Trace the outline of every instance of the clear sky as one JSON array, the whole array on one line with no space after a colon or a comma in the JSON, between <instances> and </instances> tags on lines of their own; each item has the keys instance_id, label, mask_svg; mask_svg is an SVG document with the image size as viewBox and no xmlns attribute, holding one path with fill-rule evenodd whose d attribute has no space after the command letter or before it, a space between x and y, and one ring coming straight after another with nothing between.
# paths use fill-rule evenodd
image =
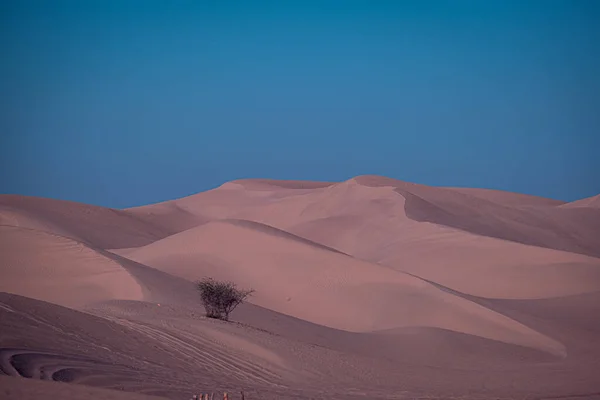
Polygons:
<instances>
[{"instance_id":1,"label":"clear sky","mask_svg":"<svg viewBox=\"0 0 600 400\"><path fill-rule=\"evenodd\" d=\"M424 184L494 188L568 200L600 194L600 1L559 0L271 1L28 1L8 0L0 2L0 192L59 198L115 207L139 205L176 198L212 188L226 181L246 177L323 180L344 180L360 174L377 174Z\"/></svg>"}]
</instances>

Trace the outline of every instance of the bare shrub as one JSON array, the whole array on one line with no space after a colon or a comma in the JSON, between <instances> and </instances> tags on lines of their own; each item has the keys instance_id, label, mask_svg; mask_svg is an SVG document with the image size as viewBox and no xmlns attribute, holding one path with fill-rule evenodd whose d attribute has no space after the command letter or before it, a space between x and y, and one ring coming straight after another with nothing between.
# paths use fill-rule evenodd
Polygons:
<instances>
[{"instance_id":1,"label":"bare shrub","mask_svg":"<svg viewBox=\"0 0 600 400\"><path fill-rule=\"evenodd\" d=\"M200 294L201 300L206 311L206 316L210 318L214 318L228 321L230 313L249 296L255 291L251 290L244 290L238 289L234 283L216 281L211 278L206 278L196 283L196 287Z\"/></svg>"}]
</instances>

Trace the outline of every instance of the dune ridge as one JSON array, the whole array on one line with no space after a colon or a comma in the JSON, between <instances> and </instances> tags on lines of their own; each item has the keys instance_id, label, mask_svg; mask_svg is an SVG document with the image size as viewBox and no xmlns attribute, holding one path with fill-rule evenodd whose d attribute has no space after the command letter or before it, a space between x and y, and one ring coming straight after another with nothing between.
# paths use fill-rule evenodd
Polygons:
<instances>
[{"instance_id":1,"label":"dune ridge","mask_svg":"<svg viewBox=\"0 0 600 400\"><path fill-rule=\"evenodd\" d=\"M37 389L24 390L23 378L52 381L43 386L55 398L76 399L85 386L109 389L92 393L109 398L137 398L146 394L176 400L208 389L233 393L243 388L250 399L311 398L355 399L364 398L492 399L501 398L594 398L600 391L596 372L600 367L600 326L597 319L600 289L600 216L595 197L570 203L533 196L486 189L432 187L378 176L359 176L343 182L288 181L265 179L240 179L185 198L121 210L57 200L0 194L0 376L0 392L32 397ZM205 276L231 281L257 291L232 314L232 323L206 319L193 282Z\"/></svg>"},{"instance_id":2,"label":"dune ridge","mask_svg":"<svg viewBox=\"0 0 600 400\"><path fill-rule=\"evenodd\" d=\"M480 197L471 196L458 191L424 186L376 176L362 176L353 179L359 184L371 187L392 187L406 199L406 213L409 218L421 222L430 222L455 228L480 235L488 236L522 243L600 257L600 247L595 235L600 232L600 213L590 209L577 225L570 224L569 217L561 208L535 207L524 208L508 207Z\"/></svg>"},{"instance_id":3,"label":"dune ridge","mask_svg":"<svg viewBox=\"0 0 600 400\"><path fill-rule=\"evenodd\" d=\"M54 233L87 243L99 248L133 247L143 245L195 225L184 221L174 221L172 216L168 220L167 225L162 225L154 218L125 211L61 200L14 195L0 195L0 225L5 225L36 229Z\"/></svg>"},{"instance_id":4,"label":"dune ridge","mask_svg":"<svg viewBox=\"0 0 600 400\"><path fill-rule=\"evenodd\" d=\"M359 209L347 213L364 217L387 203L395 201L389 197L394 191L405 199L399 203L405 210L393 209L393 216L404 216L416 222L427 222L471 233L529 245L600 257L600 212L592 207L577 209L568 207L560 202L531 196L491 190L431 187L378 176L359 176L341 183L303 184L294 189L281 189L280 186L295 187L288 182L253 180L233 181L215 189L170 202L195 215L202 215L209 220L235 218L262 222L283 230L290 230L295 225L308 223L312 220L344 215L343 209L355 207L362 201ZM149 210L160 205L151 205L144 208Z\"/></svg>"},{"instance_id":5,"label":"dune ridge","mask_svg":"<svg viewBox=\"0 0 600 400\"><path fill-rule=\"evenodd\" d=\"M566 208L576 208L583 207L596 208L600 208L600 194L598 195L578 200L561 205L561 207Z\"/></svg>"}]
</instances>

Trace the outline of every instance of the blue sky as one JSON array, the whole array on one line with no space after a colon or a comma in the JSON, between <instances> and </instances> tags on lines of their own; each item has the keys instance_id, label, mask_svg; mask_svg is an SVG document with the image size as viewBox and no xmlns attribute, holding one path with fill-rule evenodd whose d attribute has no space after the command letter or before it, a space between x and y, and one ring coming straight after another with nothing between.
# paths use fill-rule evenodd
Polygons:
<instances>
[{"instance_id":1,"label":"blue sky","mask_svg":"<svg viewBox=\"0 0 600 400\"><path fill-rule=\"evenodd\" d=\"M228 180L250 177L286 179L343 180L362 174L377 174L424 184L494 188L568 200L600 194L600 2L571 0L506 1L270 1L122 1L7 1L0 4L0 38L3 60L0 64L0 192L66 199L113 207L126 207L176 198L212 188Z\"/></svg>"}]
</instances>

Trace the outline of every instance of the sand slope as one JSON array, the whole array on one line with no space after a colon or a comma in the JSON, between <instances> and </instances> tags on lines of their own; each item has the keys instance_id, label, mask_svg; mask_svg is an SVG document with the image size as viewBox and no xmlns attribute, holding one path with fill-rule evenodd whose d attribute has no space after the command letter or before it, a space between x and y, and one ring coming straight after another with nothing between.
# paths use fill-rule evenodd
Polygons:
<instances>
[{"instance_id":1,"label":"sand slope","mask_svg":"<svg viewBox=\"0 0 600 400\"><path fill-rule=\"evenodd\" d=\"M143 321L131 321L120 317L100 317L17 296L8 295L0 293L0 315L5 326L0 337L0 367L5 374L33 378L77 383L108 388L162 395L167 391L171 398L188 398L190 394L204 389L227 390L247 382L267 380L263 385L271 386L272 374L251 357L224 346L201 330L186 332L177 328L159 328L162 318L152 311L159 308L154 304L134 302L138 309L137 314L142 314L150 307L149 317L159 323L155 326ZM200 329L205 325L191 316L187 322Z\"/></svg>"},{"instance_id":2,"label":"sand slope","mask_svg":"<svg viewBox=\"0 0 600 400\"><path fill-rule=\"evenodd\" d=\"M140 264L110 252L93 248L83 243L43 231L5 226L0 226L0 270L3 279L0 283L0 290L77 309L82 309L93 304L113 300L144 300L158 303L163 302L173 304L194 304L199 299L191 283L182 279Z\"/></svg>"},{"instance_id":3,"label":"sand slope","mask_svg":"<svg viewBox=\"0 0 600 400\"><path fill-rule=\"evenodd\" d=\"M582 199L561 205L561 207L566 208L577 208L581 207L600 208L600 195L596 195L588 198Z\"/></svg>"},{"instance_id":4,"label":"sand slope","mask_svg":"<svg viewBox=\"0 0 600 400\"><path fill-rule=\"evenodd\" d=\"M239 211L236 216L273 225L359 258L411 273L463 292L486 297L509 298L540 298L583 293L600 289L599 262L597 258L477 234L443 224L411 219L409 201L397 191L396 186L367 186L352 180L347 182L307 193L278 199L257 207ZM577 230L581 236L571 236L582 242L590 243L597 241L593 228L589 232L586 227L594 225L584 221L586 215L562 214L564 210L557 210L565 220L561 228ZM473 213L479 212L477 207L480 201L491 207L504 207L480 199L466 199L459 207L471 207ZM549 213L545 221L557 216L556 208L544 206L533 210L540 216ZM406 198L418 191L410 184L404 184ZM445 191L431 187L433 194L444 200ZM503 218L502 208L492 217ZM524 229L522 234L532 238L533 233ZM554 247L561 247L560 235ZM475 218L472 214L463 218ZM389 183L398 185L397 180ZM424 213L426 207L418 212ZM508 228L516 229L516 225Z\"/></svg>"},{"instance_id":5,"label":"sand slope","mask_svg":"<svg viewBox=\"0 0 600 400\"><path fill-rule=\"evenodd\" d=\"M315 398L358 399L367 395L373 398L460 398L477 399L579 395L598 391L597 381L588 368L598 348L585 339L584 331L571 328L567 338L585 346L576 350L565 359L544 356L527 349L447 331L414 329L368 334L356 334L324 328L248 305L239 310L238 315L253 325L225 324L204 319L193 309L132 301L110 302L90 310L96 316L13 295L0 294L0 319L5 327L0 334L0 370L7 374L65 381L99 387L166 396L171 399L189 398L189 394L208 389L234 391L244 389L249 398L273 399L280 398L303 399ZM538 312L532 318L539 325L547 320ZM48 395L64 391L47 386ZM559 302L553 306L564 304L567 313L572 305ZM524 310L530 302L516 308ZM7 388L0 382L0 390Z\"/></svg>"},{"instance_id":6,"label":"sand slope","mask_svg":"<svg viewBox=\"0 0 600 400\"><path fill-rule=\"evenodd\" d=\"M600 290L600 259L592 257L476 235L452 228L428 223L419 223L397 214L392 216L382 210L381 214L367 217L351 215L322 218L293 226L290 231L369 261L414 274L462 292L484 297L507 298L540 298L562 296Z\"/></svg>"},{"instance_id":7,"label":"sand slope","mask_svg":"<svg viewBox=\"0 0 600 400\"><path fill-rule=\"evenodd\" d=\"M173 216L159 220L153 215L138 215L124 211L60 200L13 195L0 195L0 225L7 225L42 230L68 237L85 242L100 248L111 248L140 246L195 225L195 220Z\"/></svg>"},{"instance_id":8,"label":"sand slope","mask_svg":"<svg viewBox=\"0 0 600 400\"><path fill-rule=\"evenodd\" d=\"M28 380L18 377L17 378L0 375L0 385L2 398L5 400L35 400L50 397L55 399L68 400L93 399L96 400L152 400L167 399L164 397L152 396L114 390L110 390L81 385L50 381Z\"/></svg>"},{"instance_id":9,"label":"sand slope","mask_svg":"<svg viewBox=\"0 0 600 400\"><path fill-rule=\"evenodd\" d=\"M241 285L255 289L257 293L250 301L254 304L324 326L356 332L364 332L414 326L437 327L545 350L555 354L565 354L562 345L482 307L413 276L355 259L340 253L295 238L291 235L260 224L234 220L213 222L180 233L127 253L128 258L193 281L206 276L235 281ZM235 242L235 251L230 250Z\"/></svg>"},{"instance_id":10,"label":"sand slope","mask_svg":"<svg viewBox=\"0 0 600 400\"><path fill-rule=\"evenodd\" d=\"M559 200L545 198L536 196L504 191L498 190L474 188L467 188L449 187L443 189L448 189L474 197L490 201L506 206L517 207L540 206L547 206L551 207L564 205L566 202Z\"/></svg>"},{"instance_id":11,"label":"sand slope","mask_svg":"<svg viewBox=\"0 0 600 400\"><path fill-rule=\"evenodd\" d=\"M23 228L0 226L0 271L2 275L0 282L0 290L72 307L80 307L89 303L117 298L126 299L142 299L142 292L140 286L123 267L83 244L67 238L44 232Z\"/></svg>"},{"instance_id":12,"label":"sand slope","mask_svg":"<svg viewBox=\"0 0 600 400\"><path fill-rule=\"evenodd\" d=\"M406 213L409 218L422 222L429 222L452 227L480 235L489 236L521 243L597 256L600 256L600 213L596 210L588 210L578 216L578 224L570 223L573 215L558 207L553 208L543 207L509 207L484 199L467 195L458 191L412 184L380 177L365 176L354 178L356 183L370 187L392 187L406 199Z\"/></svg>"}]
</instances>

